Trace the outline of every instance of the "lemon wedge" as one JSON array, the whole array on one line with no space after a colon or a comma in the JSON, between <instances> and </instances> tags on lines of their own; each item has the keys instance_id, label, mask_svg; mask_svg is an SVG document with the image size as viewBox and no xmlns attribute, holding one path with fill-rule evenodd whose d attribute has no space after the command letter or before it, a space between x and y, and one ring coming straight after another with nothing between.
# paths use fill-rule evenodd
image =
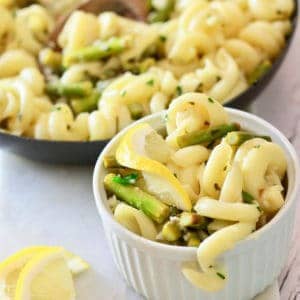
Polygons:
<instances>
[{"instance_id":1,"label":"lemon wedge","mask_svg":"<svg viewBox=\"0 0 300 300\"><path fill-rule=\"evenodd\" d=\"M34 257L34 256L42 251L46 250L50 247L37 246L35 247L29 247L22 250L12 255L0 263L0 299L7 300L14 299L16 286L19 274L28 261Z\"/></svg>"},{"instance_id":2,"label":"lemon wedge","mask_svg":"<svg viewBox=\"0 0 300 300\"><path fill-rule=\"evenodd\" d=\"M190 211L192 206L191 201L187 193L174 175L163 163L167 162L171 154L171 150L161 136L147 123L141 123L128 130L121 140L121 141L116 151L116 158L119 163L124 166L141 171L144 177L146 189L165 203L186 211Z\"/></svg>"},{"instance_id":3,"label":"lemon wedge","mask_svg":"<svg viewBox=\"0 0 300 300\"><path fill-rule=\"evenodd\" d=\"M38 253L29 261L27 263L21 271L18 277L14 300L45 300L49 299L64 300L68 300L75 299L75 291L72 276L64 256L64 249L60 247L54 247L44 250Z\"/></svg>"}]
</instances>

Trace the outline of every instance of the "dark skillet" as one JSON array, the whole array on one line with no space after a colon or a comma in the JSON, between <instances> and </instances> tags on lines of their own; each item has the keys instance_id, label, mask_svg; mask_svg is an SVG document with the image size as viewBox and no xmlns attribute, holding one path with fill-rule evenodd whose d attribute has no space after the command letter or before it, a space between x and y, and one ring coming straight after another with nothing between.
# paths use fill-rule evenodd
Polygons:
<instances>
[{"instance_id":1,"label":"dark skillet","mask_svg":"<svg viewBox=\"0 0 300 300\"><path fill-rule=\"evenodd\" d=\"M75 164L79 165L94 164L99 154L106 145L108 141L81 142L69 142L53 141L37 140L29 138L15 136L1 132L0 133L0 147L3 149L32 160L56 164ZM245 109L263 90L271 80L276 73L283 61L288 51L295 34L298 15L298 5L296 0L296 6L292 21L292 31L286 42L286 46L280 55L273 64L270 70L254 85L250 87L244 92L227 103L226 106L234 107L241 109ZM130 14L126 11L126 15L142 20L144 16L137 17L135 11ZM106 0L104 2L109 2L112 0Z\"/></svg>"}]
</instances>

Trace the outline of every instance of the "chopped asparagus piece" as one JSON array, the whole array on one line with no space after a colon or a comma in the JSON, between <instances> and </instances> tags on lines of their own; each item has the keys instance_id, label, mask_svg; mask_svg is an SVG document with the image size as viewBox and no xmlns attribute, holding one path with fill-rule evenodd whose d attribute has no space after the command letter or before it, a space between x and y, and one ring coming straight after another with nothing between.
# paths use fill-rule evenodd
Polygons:
<instances>
[{"instance_id":1,"label":"chopped asparagus piece","mask_svg":"<svg viewBox=\"0 0 300 300\"><path fill-rule=\"evenodd\" d=\"M163 239L169 242L174 242L178 240L181 236L181 233L179 225L175 222L172 222L170 221L165 224L164 225L162 229L162 235Z\"/></svg>"},{"instance_id":2,"label":"chopped asparagus piece","mask_svg":"<svg viewBox=\"0 0 300 300\"><path fill-rule=\"evenodd\" d=\"M195 232L187 232L184 237L184 238L186 242L188 247L198 247L200 245L201 241L198 234Z\"/></svg>"},{"instance_id":3,"label":"chopped asparagus piece","mask_svg":"<svg viewBox=\"0 0 300 300\"><path fill-rule=\"evenodd\" d=\"M61 53L54 51L50 48L46 48L42 50L41 50L39 54L39 60L42 65L48 67L53 70L61 70L62 68L62 57Z\"/></svg>"},{"instance_id":4,"label":"chopped asparagus piece","mask_svg":"<svg viewBox=\"0 0 300 300\"><path fill-rule=\"evenodd\" d=\"M93 92L91 95L85 98L77 99L71 101L71 106L73 110L76 114L78 114L82 112L91 112L97 109L98 102L100 98L100 94L97 92Z\"/></svg>"},{"instance_id":5,"label":"chopped asparagus piece","mask_svg":"<svg viewBox=\"0 0 300 300\"><path fill-rule=\"evenodd\" d=\"M93 45L74 51L66 56L66 64L69 65L70 63L79 62L95 61L107 58L114 55L118 54L125 50L127 46L127 39L113 37L106 41L98 41Z\"/></svg>"},{"instance_id":6,"label":"chopped asparagus piece","mask_svg":"<svg viewBox=\"0 0 300 300\"><path fill-rule=\"evenodd\" d=\"M248 140L255 138L261 138L271 142L272 140L270 136L263 136L252 134L247 132L239 131L235 131L227 134L225 138L227 143L232 146L239 146L241 145Z\"/></svg>"},{"instance_id":7,"label":"chopped asparagus piece","mask_svg":"<svg viewBox=\"0 0 300 300\"><path fill-rule=\"evenodd\" d=\"M232 131L236 131L240 129L240 128L239 124L233 123L231 124L226 124L207 129L189 133L187 133L183 135L177 137L177 142L180 148L181 148L193 145L200 144L211 143L217 139L224 137L226 134Z\"/></svg>"},{"instance_id":8,"label":"chopped asparagus piece","mask_svg":"<svg viewBox=\"0 0 300 300\"><path fill-rule=\"evenodd\" d=\"M179 221L180 226L183 227L202 228L203 228L207 225L206 218L196 213L187 212L183 212L180 216Z\"/></svg>"},{"instance_id":9,"label":"chopped asparagus piece","mask_svg":"<svg viewBox=\"0 0 300 300\"><path fill-rule=\"evenodd\" d=\"M104 167L107 168L116 168L120 167L120 165L117 161L115 156L111 155L107 156L105 156L103 160Z\"/></svg>"},{"instance_id":10,"label":"chopped asparagus piece","mask_svg":"<svg viewBox=\"0 0 300 300\"><path fill-rule=\"evenodd\" d=\"M128 106L129 112L130 110L131 117L135 120L136 120L142 117L144 112L144 109L142 104L138 103L130 103Z\"/></svg>"},{"instance_id":11,"label":"chopped asparagus piece","mask_svg":"<svg viewBox=\"0 0 300 300\"><path fill-rule=\"evenodd\" d=\"M258 65L256 69L249 75L248 80L249 85L253 85L254 84L268 72L272 66L271 62L267 60L267 61L262 62L260 65Z\"/></svg>"},{"instance_id":12,"label":"chopped asparagus piece","mask_svg":"<svg viewBox=\"0 0 300 300\"><path fill-rule=\"evenodd\" d=\"M104 184L106 189L116 195L117 198L138 209L142 211L149 217L156 222L160 224L166 220L169 215L169 207L163 203L153 196L145 192L139 188L131 185L125 186L121 184L114 181L115 174L107 174L104 179Z\"/></svg>"},{"instance_id":13,"label":"chopped asparagus piece","mask_svg":"<svg viewBox=\"0 0 300 300\"><path fill-rule=\"evenodd\" d=\"M170 17L170 16L174 9L175 5L175 1L173 0L167 0L165 7L160 10L156 10L152 11L149 15L148 20L150 23L163 22L167 21ZM152 4L151 6L153 7Z\"/></svg>"},{"instance_id":14,"label":"chopped asparagus piece","mask_svg":"<svg viewBox=\"0 0 300 300\"><path fill-rule=\"evenodd\" d=\"M64 84L60 82L52 83L47 84L46 89L46 91L49 95L54 96L75 97L85 97L90 95L93 87L91 82L87 81L85 82L80 82L76 83Z\"/></svg>"}]
</instances>

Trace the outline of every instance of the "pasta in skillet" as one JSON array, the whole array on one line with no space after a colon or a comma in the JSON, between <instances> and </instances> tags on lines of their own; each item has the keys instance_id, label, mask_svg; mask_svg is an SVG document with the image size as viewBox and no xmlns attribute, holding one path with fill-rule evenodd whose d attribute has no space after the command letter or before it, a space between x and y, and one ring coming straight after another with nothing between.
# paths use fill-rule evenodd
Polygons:
<instances>
[{"instance_id":1,"label":"pasta in skillet","mask_svg":"<svg viewBox=\"0 0 300 300\"><path fill-rule=\"evenodd\" d=\"M287 186L283 183L287 168L286 158L283 150L268 137L245 131L237 124L231 123L224 108L216 101L204 94L194 93L187 93L172 101L166 115L165 125L168 133L164 138L147 124L143 123L132 127L123 134L115 150L108 156L104 158L104 167L108 170L103 182L109 196L113 195L108 201L114 201L113 212L117 221L136 234L149 239L173 245L197 247L197 263L184 263L181 268L184 275L194 286L207 291L217 291L223 289L230 274L219 260L219 256L269 221L280 209L284 204L284 192ZM141 224L148 227L142 229Z\"/></svg>"},{"instance_id":2,"label":"pasta in skillet","mask_svg":"<svg viewBox=\"0 0 300 300\"><path fill-rule=\"evenodd\" d=\"M38 109L29 112L30 130L12 130L6 117L1 121L0 128L4 131L33 138L88 141L112 138L120 130L135 120L151 113L162 111L167 108L175 97L190 92L201 92L221 103L225 103L244 92L251 85L256 83L270 68L285 46L287 37L291 31L291 23L290 18L294 10L294 1L212 0L181 0L151 1L148 16L148 22L143 23L120 16L113 12L104 12L97 15L78 10L71 13L55 41L50 41L57 17L73 6L76 1L72 0L62 4L55 4L47 0L42 0L30 5L28 1L17 1L5 0L0 2L0 78L10 80L19 76L23 69L38 68L45 81L39 99L40 104L52 108L45 111ZM53 127L50 120L63 123ZM64 104L61 112L56 111L60 104ZM191 196L193 190L186 186ZM5 112L0 112L4 117Z\"/></svg>"}]
</instances>

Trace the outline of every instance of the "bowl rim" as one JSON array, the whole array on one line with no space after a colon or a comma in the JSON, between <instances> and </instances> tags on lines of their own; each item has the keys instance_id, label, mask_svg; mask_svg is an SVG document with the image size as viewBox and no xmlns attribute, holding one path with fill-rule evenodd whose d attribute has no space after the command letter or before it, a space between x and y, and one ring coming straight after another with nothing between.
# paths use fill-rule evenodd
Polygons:
<instances>
[{"instance_id":1,"label":"bowl rim","mask_svg":"<svg viewBox=\"0 0 300 300\"><path fill-rule=\"evenodd\" d=\"M103 223L108 222L113 231L121 235L122 239L134 244L136 248L142 249L145 251L151 251L155 256L155 249L160 255L167 255L176 259L180 257L185 258L190 258L195 257L197 248L187 247L183 246L169 245L149 240L133 233L117 222L113 217L113 215L109 209L104 203L107 199L103 185L100 179L104 174L101 170L104 156L111 150L122 135L130 128L138 123L145 122L161 118L165 115L166 110L158 113L151 115L145 117L127 127L117 134L105 147L98 157L93 174L93 189L94 197L99 215ZM267 129L283 143L288 157L288 170L290 167L293 175L294 173L293 186L288 188L288 199L286 199L285 204L277 213L270 222L258 230L251 234L245 239L237 243L234 248L224 253L229 256L245 251L253 246L253 242L271 230L278 221L282 220L296 200L298 190L300 175L299 160L295 148L283 134L276 128L272 124L253 114L236 109L226 107L225 110L229 113L229 118L232 116L240 117L249 124L257 123ZM103 200L101 196L101 193L105 196Z\"/></svg>"}]
</instances>

